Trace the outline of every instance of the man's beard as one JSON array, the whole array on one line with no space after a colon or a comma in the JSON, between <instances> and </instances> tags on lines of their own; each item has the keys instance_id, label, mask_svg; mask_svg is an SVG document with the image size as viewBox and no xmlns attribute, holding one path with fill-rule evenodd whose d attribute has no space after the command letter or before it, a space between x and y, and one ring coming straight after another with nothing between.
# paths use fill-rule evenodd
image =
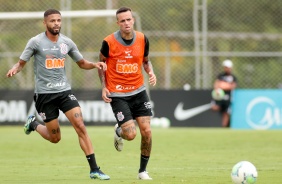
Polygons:
<instances>
[{"instance_id":1,"label":"man's beard","mask_svg":"<svg viewBox=\"0 0 282 184\"><path fill-rule=\"evenodd\" d=\"M59 27L59 31L54 31L51 27L47 27L48 31L53 35L54 35L54 36L59 34L60 32L61 27L60 29Z\"/></svg>"}]
</instances>

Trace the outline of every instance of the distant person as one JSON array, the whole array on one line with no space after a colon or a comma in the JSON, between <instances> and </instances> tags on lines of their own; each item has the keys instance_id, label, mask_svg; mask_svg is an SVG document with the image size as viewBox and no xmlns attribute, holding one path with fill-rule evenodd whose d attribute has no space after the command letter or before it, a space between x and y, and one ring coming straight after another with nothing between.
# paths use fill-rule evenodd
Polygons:
<instances>
[{"instance_id":1,"label":"distant person","mask_svg":"<svg viewBox=\"0 0 282 184\"><path fill-rule=\"evenodd\" d=\"M59 11L54 9L50 9L44 12L44 20L43 22L46 28L46 31L37 35L29 40L19 60L7 73L7 77L11 77L20 72L33 55L35 60L31 63L34 65L35 83L34 99L37 112L41 117L45 124L45 126L37 122L34 115L29 116L24 127L24 131L27 135L36 130L43 138L53 143L58 143L61 139L61 132L58 119L60 109L64 113L74 128L78 136L79 144L85 155L90 167L90 179L110 180L109 176L103 173L97 165L93 147L85 126L84 123L80 106L75 96L71 91L71 87L67 79L65 68L66 60L68 54L76 63L80 68L87 70L97 68L104 70L106 70L106 66L104 62L93 63L83 58L76 45L71 39L60 33L62 17Z\"/></svg>"},{"instance_id":2,"label":"distant person","mask_svg":"<svg viewBox=\"0 0 282 184\"><path fill-rule=\"evenodd\" d=\"M142 66L149 77L149 83L154 86L157 80L151 63L149 59L149 42L147 37L142 33L134 30L134 20L131 9L127 7L122 7L116 11L117 23L119 27L119 30L107 36L103 41L100 51L100 61L107 63L107 71L98 70L102 85L102 98L106 103L110 103L117 122L114 129L114 145L117 151L122 151L123 147L123 139L130 141L136 137L137 132L134 120L135 119L139 127L141 137L140 150L141 148L140 163L137 178L143 180L151 180L151 178L146 170L147 164L150 157L152 145L152 136L150 124L152 115L151 108L151 104L147 94L142 71Z\"/></svg>"},{"instance_id":3,"label":"distant person","mask_svg":"<svg viewBox=\"0 0 282 184\"><path fill-rule=\"evenodd\" d=\"M219 100L212 100L212 104L211 108L212 110L220 112L222 116L222 126L225 127L230 127L230 123L231 103L231 98L232 90L236 89L237 84L237 80L236 76L232 74L232 70L233 64L231 60L226 60L222 62L223 68L224 71L218 75L214 83L214 89L221 89L224 91L224 95L223 99Z\"/></svg>"}]
</instances>

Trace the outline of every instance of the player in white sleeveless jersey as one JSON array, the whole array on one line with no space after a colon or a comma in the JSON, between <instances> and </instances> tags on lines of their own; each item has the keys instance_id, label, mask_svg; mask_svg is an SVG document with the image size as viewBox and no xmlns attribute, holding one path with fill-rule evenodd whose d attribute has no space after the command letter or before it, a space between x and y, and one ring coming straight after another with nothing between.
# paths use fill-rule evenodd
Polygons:
<instances>
[{"instance_id":1,"label":"player in white sleeveless jersey","mask_svg":"<svg viewBox=\"0 0 282 184\"><path fill-rule=\"evenodd\" d=\"M66 60L66 56L69 55L80 68L87 70L97 68L105 70L107 68L105 63L101 62L94 63L84 59L74 42L69 38L60 33L61 25L61 14L58 10L50 9L44 13L44 20L43 22L46 28L46 31L37 35L29 40L19 60L7 73L7 77L11 77L21 71L25 65L25 64L29 62L31 57L34 56L34 66L35 84L34 99L37 112L41 117L45 124L45 126L37 122L34 115L29 116L24 127L24 133L29 134L33 131L37 131L43 138L53 143L58 143L61 138L60 128L58 118L60 109L64 113L78 134L79 143L89 163L90 169L90 179L110 180L109 176L103 173L97 165L93 147L85 126L79 104L76 98L71 91L71 87L67 79L65 68Z\"/></svg>"}]
</instances>

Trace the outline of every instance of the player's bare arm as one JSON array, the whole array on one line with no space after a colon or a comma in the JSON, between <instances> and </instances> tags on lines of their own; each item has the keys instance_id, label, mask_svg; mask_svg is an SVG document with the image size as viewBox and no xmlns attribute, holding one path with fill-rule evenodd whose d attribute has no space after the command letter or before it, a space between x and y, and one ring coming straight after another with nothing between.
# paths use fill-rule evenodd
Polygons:
<instances>
[{"instance_id":1,"label":"player's bare arm","mask_svg":"<svg viewBox=\"0 0 282 184\"><path fill-rule=\"evenodd\" d=\"M232 90L236 88L236 83L232 82L234 83L229 83L224 81L218 80L217 79L215 86L214 84L215 89L219 88L225 90Z\"/></svg>"},{"instance_id":2,"label":"player's bare arm","mask_svg":"<svg viewBox=\"0 0 282 184\"><path fill-rule=\"evenodd\" d=\"M100 69L104 71L108 68L107 67L105 63L103 62L96 62L98 63L91 62L85 59L83 59L79 61L78 60L77 65L81 68L87 70L89 70L95 68Z\"/></svg>"},{"instance_id":3,"label":"player's bare arm","mask_svg":"<svg viewBox=\"0 0 282 184\"><path fill-rule=\"evenodd\" d=\"M9 72L5 75L8 77L11 77L16 74L22 70L26 63L26 61L20 60L8 71Z\"/></svg>"},{"instance_id":4,"label":"player's bare arm","mask_svg":"<svg viewBox=\"0 0 282 184\"><path fill-rule=\"evenodd\" d=\"M215 90L216 89L221 87L219 87L220 80L216 79L213 86Z\"/></svg>"},{"instance_id":5,"label":"player's bare arm","mask_svg":"<svg viewBox=\"0 0 282 184\"><path fill-rule=\"evenodd\" d=\"M105 72L102 70L98 70L98 72L100 80L102 87L103 89L106 85L105 84ZM105 63L106 60L106 56L105 58L101 52L99 56L99 61L103 63Z\"/></svg>"},{"instance_id":6,"label":"player's bare arm","mask_svg":"<svg viewBox=\"0 0 282 184\"><path fill-rule=\"evenodd\" d=\"M149 76L149 81L150 85L155 86L157 81L156 77L154 73L152 64L151 63L148 58L149 57L145 57L144 60L143 65L144 69Z\"/></svg>"},{"instance_id":7,"label":"player's bare arm","mask_svg":"<svg viewBox=\"0 0 282 184\"><path fill-rule=\"evenodd\" d=\"M236 82L232 82L231 85L231 90L233 90L237 87L237 83Z\"/></svg>"},{"instance_id":8,"label":"player's bare arm","mask_svg":"<svg viewBox=\"0 0 282 184\"><path fill-rule=\"evenodd\" d=\"M106 87L105 74L105 70L98 69L98 73L102 87L102 96L103 100L107 103L109 103L113 100L107 96L111 95L110 94L109 90ZM106 58L102 53L100 53L99 58L100 62L101 62L105 64Z\"/></svg>"}]
</instances>

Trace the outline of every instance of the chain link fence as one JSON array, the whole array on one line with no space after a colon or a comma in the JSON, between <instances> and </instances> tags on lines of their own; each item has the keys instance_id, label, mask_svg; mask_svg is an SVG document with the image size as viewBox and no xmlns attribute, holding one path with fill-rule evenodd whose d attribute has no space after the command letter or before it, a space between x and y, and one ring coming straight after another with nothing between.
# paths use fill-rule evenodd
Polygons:
<instances>
[{"instance_id":1,"label":"chain link fence","mask_svg":"<svg viewBox=\"0 0 282 184\"><path fill-rule=\"evenodd\" d=\"M234 1L218 0L178 0L174 1L166 0L143 1L137 0L29 0L22 1L14 0L0 0L0 57L1 89L33 89L34 85L33 65L29 63L21 73L8 80L5 76L7 72L17 61L28 40L39 33L45 31L43 24L43 12L49 8L53 8L64 11L115 10L122 6L130 6L133 10L136 21L135 25L137 29L145 33L150 41L150 56L156 74L158 78L158 84L150 90L159 89L182 89L184 84L188 84L193 89L210 89L217 74L222 71L221 62L226 59L230 59L234 62L233 72L238 78L239 88L282 88L281 72L282 64L282 33L281 35L282 25L281 19L282 15L282 1L278 0L238 0ZM115 16L66 17L62 13L63 21L61 32L72 38L86 59L93 61L98 61L98 56L103 38L118 29ZM67 67L67 73L74 89L100 89L100 82L96 70L87 71L79 69L69 57ZM25 18L20 12L40 12L42 16L29 18Z\"/></svg>"}]
</instances>

